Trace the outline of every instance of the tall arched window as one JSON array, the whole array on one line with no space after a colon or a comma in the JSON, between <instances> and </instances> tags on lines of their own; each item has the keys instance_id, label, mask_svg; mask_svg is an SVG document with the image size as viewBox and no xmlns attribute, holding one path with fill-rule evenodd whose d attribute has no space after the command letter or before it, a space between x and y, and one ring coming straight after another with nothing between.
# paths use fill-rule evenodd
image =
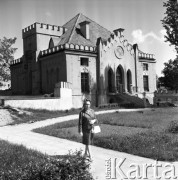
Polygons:
<instances>
[{"instance_id":1,"label":"tall arched window","mask_svg":"<svg viewBox=\"0 0 178 180\"><path fill-rule=\"evenodd\" d=\"M124 72L122 66L118 66L118 67L116 71L116 87L118 92L122 93L124 90Z\"/></svg>"},{"instance_id":2,"label":"tall arched window","mask_svg":"<svg viewBox=\"0 0 178 180\"><path fill-rule=\"evenodd\" d=\"M127 71L127 90L130 94L132 90L131 88L132 82L132 77L130 69Z\"/></svg>"},{"instance_id":3,"label":"tall arched window","mask_svg":"<svg viewBox=\"0 0 178 180\"><path fill-rule=\"evenodd\" d=\"M114 91L113 78L114 78L112 69L110 68L108 71L108 90L109 92L113 92Z\"/></svg>"}]
</instances>

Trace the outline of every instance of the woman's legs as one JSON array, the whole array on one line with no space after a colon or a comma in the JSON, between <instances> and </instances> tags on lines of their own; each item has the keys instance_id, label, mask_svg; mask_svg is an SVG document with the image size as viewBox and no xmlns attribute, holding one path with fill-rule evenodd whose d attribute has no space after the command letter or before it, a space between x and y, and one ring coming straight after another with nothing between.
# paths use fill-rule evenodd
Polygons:
<instances>
[{"instance_id":1,"label":"woman's legs","mask_svg":"<svg viewBox=\"0 0 178 180\"><path fill-rule=\"evenodd\" d=\"M85 146L85 150L84 157L86 158L88 156L90 160L91 158L91 157L89 145L87 145Z\"/></svg>"},{"instance_id":2,"label":"woman's legs","mask_svg":"<svg viewBox=\"0 0 178 180\"><path fill-rule=\"evenodd\" d=\"M85 150L84 157L88 156L87 155L87 150L88 152L87 148L87 144L85 147Z\"/></svg>"},{"instance_id":3,"label":"woman's legs","mask_svg":"<svg viewBox=\"0 0 178 180\"><path fill-rule=\"evenodd\" d=\"M90 157L91 157L89 145L86 145L85 147L85 151L84 156L88 156L87 155Z\"/></svg>"},{"instance_id":4,"label":"woman's legs","mask_svg":"<svg viewBox=\"0 0 178 180\"><path fill-rule=\"evenodd\" d=\"M91 158L90 149L89 145L92 144L93 144L93 138L94 134L90 132L91 133L84 134L85 144L85 150L84 157L89 156L89 158Z\"/></svg>"},{"instance_id":5,"label":"woman's legs","mask_svg":"<svg viewBox=\"0 0 178 180\"><path fill-rule=\"evenodd\" d=\"M91 158L90 150L89 145L87 145L87 149L89 158Z\"/></svg>"}]
</instances>

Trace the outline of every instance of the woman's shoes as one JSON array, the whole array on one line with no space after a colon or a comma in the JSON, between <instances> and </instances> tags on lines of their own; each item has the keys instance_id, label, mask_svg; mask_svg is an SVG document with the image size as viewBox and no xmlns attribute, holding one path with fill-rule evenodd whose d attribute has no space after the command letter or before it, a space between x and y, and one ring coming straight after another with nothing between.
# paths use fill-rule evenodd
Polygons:
<instances>
[{"instance_id":1,"label":"woman's shoes","mask_svg":"<svg viewBox=\"0 0 178 180\"><path fill-rule=\"evenodd\" d=\"M91 157L92 156L86 155L84 155L84 158L90 162L92 162L93 161Z\"/></svg>"}]
</instances>

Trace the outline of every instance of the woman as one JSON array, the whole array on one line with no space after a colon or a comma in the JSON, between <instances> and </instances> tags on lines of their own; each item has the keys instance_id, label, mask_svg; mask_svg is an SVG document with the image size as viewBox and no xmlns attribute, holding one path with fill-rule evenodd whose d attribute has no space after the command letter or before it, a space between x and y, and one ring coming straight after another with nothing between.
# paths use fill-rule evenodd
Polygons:
<instances>
[{"instance_id":1,"label":"woman","mask_svg":"<svg viewBox=\"0 0 178 180\"><path fill-rule=\"evenodd\" d=\"M87 156L91 159L91 156L89 146L91 144L93 144L93 140L94 134L91 132L93 125L99 122L96 119L95 111L90 108L91 102L90 100L86 99L84 102L82 111L80 112L79 117L79 121L78 130L80 134L83 138L82 139L84 145L85 143L85 150L84 157L88 157Z\"/></svg>"}]
</instances>

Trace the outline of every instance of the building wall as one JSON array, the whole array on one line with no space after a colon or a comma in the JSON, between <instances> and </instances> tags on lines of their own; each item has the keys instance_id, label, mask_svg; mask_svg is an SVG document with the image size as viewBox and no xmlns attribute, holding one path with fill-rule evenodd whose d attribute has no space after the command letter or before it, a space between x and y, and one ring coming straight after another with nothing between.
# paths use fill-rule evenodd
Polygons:
<instances>
[{"instance_id":1,"label":"building wall","mask_svg":"<svg viewBox=\"0 0 178 180\"><path fill-rule=\"evenodd\" d=\"M25 85L24 87L25 81L25 74L23 70L23 64L17 64L13 66L13 69L11 66L11 87L13 91L11 92L14 94L25 94Z\"/></svg>"},{"instance_id":2,"label":"building wall","mask_svg":"<svg viewBox=\"0 0 178 180\"><path fill-rule=\"evenodd\" d=\"M109 99L107 95L108 87L108 71L111 67L114 73L114 85L116 88L116 73L118 66L122 67L123 68L124 82L124 90L127 91L127 71L130 70L131 72L132 82L132 86L135 86L135 68L134 55L131 54L130 51L128 51L127 47L124 47L123 43L121 43L118 36L116 36L110 44L111 45L105 46L107 47L102 46L100 58L100 95L101 95L99 104L100 103L105 103L109 102ZM124 55L119 58L116 56L115 51L115 50L118 46L122 47L124 51Z\"/></svg>"},{"instance_id":3,"label":"building wall","mask_svg":"<svg viewBox=\"0 0 178 180\"><path fill-rule=\"evenodd\" d=\"M11 67L12 71L12 88L14 92L20 94L24 93L28 94L53 93L56 82L61 81L68 82L72 84L73 103L74 107L81 107L83 98L91 98L93 106L104 103L108 103L110 99L108 95L108 70L112 68L113 74L113 86L116 87L116 72L118 67L122 67L124 80L123 81L123 92L127 92L127 72L129 69L131 73L132 89L136 88L135 65L135 57L133 51L133 47L118 33L116 33L100 46L97 58L95 53L90 53L87 49L81 53L79 49L75 49L73 44L73 52L71 49L72 45L65 45L69 48L56 53L46 55L38 60L39 52L48 48L50 37L60 37L65 32L65 28L57 26L53 26L45 24L36 23L22 30L24 46L24 57L22 65L15 65ZM138 94L142 95L144 91L143 86L143 75L146 74L149 76L149 93L156 91L156 82L155 63L149 63L149 68L147 72L143 72L143 67L137 53L136 64L137 62L137 78ZM90 76L90 93L81 93L81 72L88 72ZM81 57L89 57L89 66L85 67L81 66L80 61ZM124 51L123 56L118 57L116 54L116 47L121 47ZM146 62L150 62L147 59Z\"/></svg>"},{"instance_id":4,"label":"building wall","mask_svg":"<svg viewBox=\"0 0 178 180\"><path fill-rule=\"evenodd\" d=\"M42 93L53 93L54 91L55 84L60 81L67 82L66 62L66 57L64 52L60 52L62 53L53 54L40 59L41 67L41 83Z\"/></svg>"},{"instance_id":5,"label":"building wall","mask_svg":"<svg viewBox=\"0 0 178 180\"><path fill-rule=\"evenodd\" d=\"M25 76L25 85L24 83L25 89L25 94L40 94L41 92L40 65L38 61L39 51L43 50L48 48L50 38L54 36L55 37L59 37L64 33L66 29L62 27L58 26L48 25L50 24L37 23L35 23L22 30L23 44L23 53L24 51L23 65ZM12 69L12 75L16 82L19 81L13 71L14 66L10 68ZM23 81L20 82L23 83ZM13 88L12 91L14 91Z\"/></svg>"},{"instance_id":6,"label":"building wall","mask_svg":"<svg viewBox=\"0 0 178 180\"><path fill-rule=\"evenodd\" d=\"M22 108L38 109L54 111L67 110L71 109L73 107L72 104L72 98L56 98L44 99L40 99L32 100L32 98L28 100L5 100L5 105L10 106L17 108Z\"/></svg>"},{"instance_id":7,"label":"building wall","mask_svg":"<svg viewBox=\"0 0 178 180\"><path fill-rule=\"evenodd\" d=\"M156 71L155 69L156 63L152 63L148 61L150 60L139 62L141 61L137 60L137 76L138 92L143 93L144 91L143 81L143 77L144 75L148 75L149 87L149 92L152 93L156 90ZM148 71L144 71L143 68L143 63L149 64L148 65Z\"/></svg>"},{"instance_id":8,"label":"building wall","mask_svg":"<svg viewBox=\"0 0 178 180\"><path fill-rule=\"evenodd\" d=\"M87 98L91 99L92 103L92 105L96 105L96 57L86 53L82 53L80 54L66 54L66 58L67 76L67 82L73 83L72 84L73 103L74 108L75 107L81 107L84 99ZM84 72L88 72L90 81L89 83L90 85L90 93L83 94L81 91L81 73ZM80 62L80 58L82 57L86 57L89 58L89 67L81 66Z\"/></svg>"}]
</instances>

